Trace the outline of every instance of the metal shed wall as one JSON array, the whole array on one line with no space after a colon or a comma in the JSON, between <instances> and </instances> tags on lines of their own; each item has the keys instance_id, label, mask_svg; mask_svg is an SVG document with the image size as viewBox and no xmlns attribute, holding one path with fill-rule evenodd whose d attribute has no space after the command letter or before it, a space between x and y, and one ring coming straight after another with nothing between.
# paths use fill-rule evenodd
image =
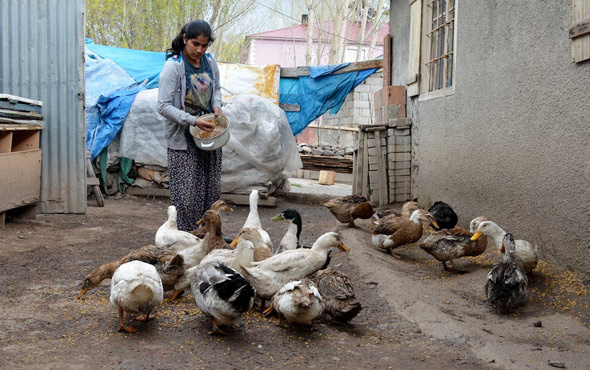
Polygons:
<instances>
[{"instance_id":1,"label":"metal shed wall","mask_svg":"<svg viewBox=\"0 0 590 370\"><path fill-rule=\"evenodd\" d=\"M43 101L43 112L46 126L41 135L42 160L40 200L38 210L43 213L86 213L84 89L84 40L85 0L0 0L0 92Z\"/></svg>"}]
</instances>

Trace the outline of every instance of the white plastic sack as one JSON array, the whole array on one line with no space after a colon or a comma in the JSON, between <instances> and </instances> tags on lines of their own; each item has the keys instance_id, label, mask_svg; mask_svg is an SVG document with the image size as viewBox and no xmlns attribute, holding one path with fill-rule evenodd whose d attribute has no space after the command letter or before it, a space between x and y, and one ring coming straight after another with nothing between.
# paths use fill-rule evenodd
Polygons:
<instances>
[{"instance_id":1,"label":"white plastic sack","mask_svg":"<svg viewBox=\"0 0 590 370\"><path fill-rule=\"evenodd\" d=\"M222 109L229 121L230 140L223 148L222 183L222 192L244 193L257 186L267 187L270 183L277 184L282 178L283 172L299 169L302 165L295 140L283 110L269 100L255 95L237 95L227 100ZM125 121L120 134L119 155L134 159L138 164L148 166L155 165L167 168L167 141L165 135L166 120L156 111L157 89L142 90L137 96Z\"/></svg>"},{"instance_id":2,"label":"white plastic sack","mask_svg":"<svg viewBox=\"0 0 590 370\"><path fill-rule=\"evenodd\" d=\"M147 165L155 165L167 167L167 141L165 132L166 122L165 118L158 113L156 109L158 89L141 90L138 94L137 94L122 128L120 135L120 146L119 151L121 156L134 159L138 164Z\"/></svg>"},{"instance_id":3,"label":"white plastic sack","mask_svg":"<svg viewBox=\"0 0 590 370\"><path fill-rule=\"evenodd\" d=\"M223 113L228 118L231 136L229 142L223 148L222 192L239 192L254 186L266 186L270 183L275 183L282 179L283 171L292 171L302 167L295 139L290 128L284 111L267 99L254 95L245 94L231 97L223 107Z\"/></svg>"}]
</instances>

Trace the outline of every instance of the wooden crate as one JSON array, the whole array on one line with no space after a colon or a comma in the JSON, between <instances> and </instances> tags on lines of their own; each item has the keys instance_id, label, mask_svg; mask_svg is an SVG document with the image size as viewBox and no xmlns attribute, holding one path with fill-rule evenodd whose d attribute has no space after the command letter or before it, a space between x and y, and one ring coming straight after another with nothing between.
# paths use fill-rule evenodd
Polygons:
<instances>
[{"instance_id":1,"label":"wooden crate","mask_svg":"<svg viewBox=\"0 0 590 370\"><path fill-rule=\"evenodd\" d=\"M4 229L6 211L16 208L33 204L39 201L40 193L41 159L41 150L39 146L41 125L7 124L0 124L0 179L0 228Z\"/></svg>"}]
</instances>

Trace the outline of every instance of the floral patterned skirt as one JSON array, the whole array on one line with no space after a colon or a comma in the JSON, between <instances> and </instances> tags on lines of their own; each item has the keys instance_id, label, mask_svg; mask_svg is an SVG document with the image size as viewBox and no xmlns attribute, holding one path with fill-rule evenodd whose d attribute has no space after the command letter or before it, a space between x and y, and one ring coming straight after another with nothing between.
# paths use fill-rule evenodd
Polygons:
<instances>
[{"instance_id":1,"label":"floral patterned skirt","mask_svg":"<svg viewBox=\"0 0 590 370\"><path fill-rule=\"evenodd\" d=\"M187 150L174 150L169 148L167 153L170 190L170 202L177 208L177 224L179 230L188 231L197 229L196 222L203 217L205 211L209 209L212 204L221 197L222 148L211 151L205 151L198 149L192 140L188 140Z\"/></svg>"}]
</instances>

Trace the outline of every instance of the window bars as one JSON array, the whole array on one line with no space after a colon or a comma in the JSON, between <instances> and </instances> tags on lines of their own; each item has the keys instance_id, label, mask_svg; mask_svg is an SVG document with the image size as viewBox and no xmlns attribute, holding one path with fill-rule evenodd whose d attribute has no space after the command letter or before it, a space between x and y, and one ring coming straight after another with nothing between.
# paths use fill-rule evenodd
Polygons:
<instances>
[{"instance_id":1,"label":"window bars","mask_svg":"<svg viewBox=\"0 0 590 370\"><path fill-rule=\"evenodd\" d=\"M430 29L427 34L430 41L430 59L426 64L429 71L429 86L428 91L432 91L452 86L453 80L454 38L455 16L455 0L430 0L428 4L431 16L430 25Z\"/></svg>"}]
</instances>

